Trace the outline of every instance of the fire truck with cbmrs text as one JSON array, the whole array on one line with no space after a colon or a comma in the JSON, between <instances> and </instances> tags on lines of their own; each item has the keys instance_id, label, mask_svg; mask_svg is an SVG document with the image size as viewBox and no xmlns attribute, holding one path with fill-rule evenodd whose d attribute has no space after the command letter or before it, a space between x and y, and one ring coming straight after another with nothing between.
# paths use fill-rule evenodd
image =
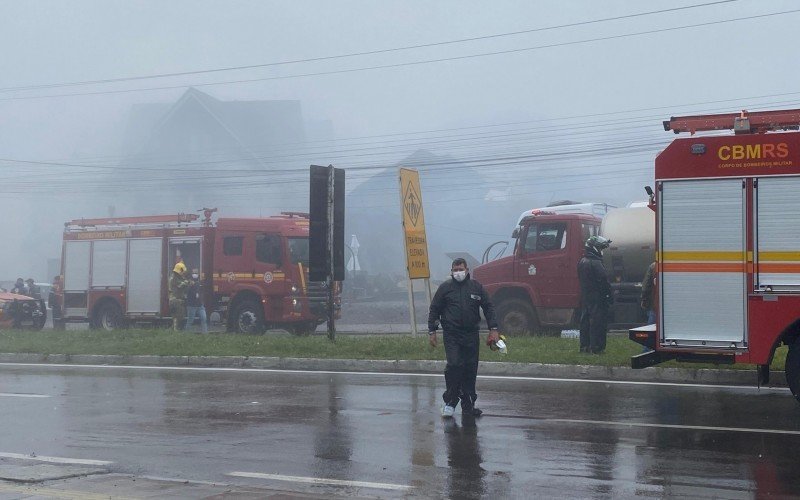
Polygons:
<instances>
[{"instance_id":1,"label":"fire truck with cbmrs text","mask_svg":"<svg viewBox=\"0 0 800 500\"><path fill-rule=\"evenodd\" d=\"M665 130L692 133L691 137L677 138L655 160L655 190L649 188L651 208L656 212L657 283L657 323L629 331L631 339L651 349L632 358L632 368L642 368L670 360L722 363L750 363L758 366L759 383L769 382L769 366L778 346L788 345L785 372L791 392L800 400L800 218L800 131L800 110L790 110L672 118L664 123ZM694 132L732 130L735 134L694 136Z\"/></svg>"},{"instance_id":2,"label":"fire truck with cbmrs text","mask_svg":"<svg viewBox=\"0 0 800 500\"><path fill-rule=\"evenodd\" d=\"M88 322L92 328L111 330L128 324L158 324L169 320L168 280L174 265L181 259L189 270L197 268L204 293L203 301L208 313L216 312L229 331L260 334L268 328L282 328L299 335L312 333L326 318L326 284L308 281L309 223L307 214L287 212L279 216L260 218L221 218L212 223L213 209L206 209L203 221L197 214L186 214L100 219L78 219L66 223L63 237L62 270L64 284L60 299L65 322ZM335 304L338 308L338 284Z\"/></svg>"}]
</instances>

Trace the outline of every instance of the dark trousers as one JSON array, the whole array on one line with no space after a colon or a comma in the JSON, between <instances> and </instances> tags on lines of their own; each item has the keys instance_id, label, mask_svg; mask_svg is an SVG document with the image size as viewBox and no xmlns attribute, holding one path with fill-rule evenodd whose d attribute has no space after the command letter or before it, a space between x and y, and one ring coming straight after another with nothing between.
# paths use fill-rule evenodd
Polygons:
<instances>
[{"instance_id":1,"label":"dark trousers","mask_svg":"<svg viewBox=\"0 0 800 500\"><path fill-rule=\"evenodd\" d=\"M472 408L477 397L475 386L478 368L479 337L477 333L456 333L444 332L443 339L447 363L445 371L446 390L443 395L443 400L447 405L455 407L461 399L462 408Z\"/></svg>"},{"instance_id":2,"label":"dark trousers","mask_svg":"<svg viewBox=\"0 0 800 500\"><path fill-rule=\"evenodd\" d=\"M608 318L608 305L603 302L591 303L583 306L580 321L580 347L581 351L587 351L595 353L601 352L605 349L606 345Z\"/></svg>"}]
</instances>

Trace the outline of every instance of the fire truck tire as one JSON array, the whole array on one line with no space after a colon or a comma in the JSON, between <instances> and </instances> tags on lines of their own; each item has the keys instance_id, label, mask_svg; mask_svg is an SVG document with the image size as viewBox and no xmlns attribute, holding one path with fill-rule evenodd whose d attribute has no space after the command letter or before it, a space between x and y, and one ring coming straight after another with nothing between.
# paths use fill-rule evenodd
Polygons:
<instances>
[{"instance_id":1,"label":"fire truck tire","mask_svg":"<svg viewBox=\"0 0 800 500\"><path fill-rule=\"evenodd\" d=\"M520 299L513 298L502 300L497 306L497 315L500 331L507 335L514 336L519 336L533 334L538 327L538 323L536 313L532 306L524 300Z\"/></svg>"},{"instance_id":2,"label":"fire truck tire","mask_svg":"<svg viewBox=\"0 0 800 500\"><path fill-rule=\"evenodd\" d=\"M250 300L244 300L236 306L233 318L233 323L234 331L238 333L251 334L262 334L266 331L264 318L262 309L256 301Z\"/></svg>"},{"instance_id":3,"label":"fire truck tire","mask_svg":"<svg viewBox=\"0 0 800 500\"><path fill-rule=\"evenodd\" d=\"M121 328L124 324L124 317L121 309L117 303L111 300L107 300L96 307L90 323L91 329L99 329L109 331Z\"/></svg>"},{"instance_id":4,"label":"fire truck tire","mask_svg":"<svg viewBox=\"0 0 800 500\"><path fill-rule=\"evenodd\" d=\"M785 362L785 373L788 385L792 393L800 403L800 338L792 344L790 344Z\"/></svg>"}]
</instances>

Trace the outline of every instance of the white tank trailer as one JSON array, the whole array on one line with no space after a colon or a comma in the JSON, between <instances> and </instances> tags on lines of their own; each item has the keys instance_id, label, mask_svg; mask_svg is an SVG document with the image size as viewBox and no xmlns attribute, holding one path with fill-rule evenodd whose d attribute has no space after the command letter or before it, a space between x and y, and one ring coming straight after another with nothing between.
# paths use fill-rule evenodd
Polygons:
<instances>
[{"instance_id":1,"label":"white tank trailer","mask_svg":"<svg viewBox=\"0 0 800 500\"><path fill-rule=\"evenodd\" d=\"M647 313L640 308L641 283L648 267L655 259L655 212L643 204L636 203L628 207L610 210L603 219L600 232L602 236L612 240L611 246L604 253L604 262L612 288L614 300L610 322L614 328L628 328L645 323Z\"/></svg>"}]
</instances>

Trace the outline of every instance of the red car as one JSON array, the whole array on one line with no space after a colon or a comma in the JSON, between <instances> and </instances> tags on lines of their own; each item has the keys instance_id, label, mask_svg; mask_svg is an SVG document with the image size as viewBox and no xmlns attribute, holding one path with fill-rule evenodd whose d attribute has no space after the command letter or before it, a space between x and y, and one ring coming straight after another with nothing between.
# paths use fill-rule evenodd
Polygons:
<instances>
[{"instance_id":1,"label":"red car","mask_svg":"<svg viewBox=\"0 0 800 500\"><path fill-rule=\"evenodd\" d=\"M40 330L44 327L47 315L46 308L44 301L26 296L7 292L0 292L0 329L17 328L24 328Z\"/></svg>"}]
</instances>

